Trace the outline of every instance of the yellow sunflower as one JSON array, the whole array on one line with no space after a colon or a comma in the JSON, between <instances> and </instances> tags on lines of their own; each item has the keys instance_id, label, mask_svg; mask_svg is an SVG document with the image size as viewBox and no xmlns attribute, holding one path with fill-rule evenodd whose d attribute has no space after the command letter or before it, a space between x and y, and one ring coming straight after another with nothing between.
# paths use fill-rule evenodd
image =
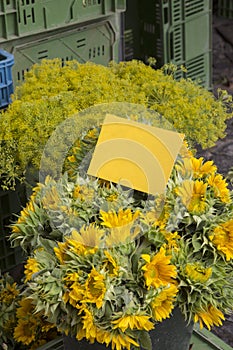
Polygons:
<instances>
[{"instance_id":1,"label":"yellow sunflower","mask_svg":"<svg viewBox=\"0 0 233 350\"><path fill-rule=\"evenodd\" d=\"M172 284L167 288L163 289L153 300L151 304L154 319L157 321L161 322L162 320L167 318L170 317L171 311L172 311L174 307L174 303L176 296L178 292L178 288L173 284Z\"/></svg>"},{"instance_id":2,"label":"yellow sunflower","mask_svg":"<svg viewBox=\"0 0 233 350\"><path fill-rule=\"evenodd\" d=\"M119 267L116 262L115 260L110 253L106 250L105 249L104 253L106 257L106 260L103 260L104 265L108 272L109 276L117 276L119 272Z\"/></svg>"},{"instance_id":3,"label":"yellow sunflower","mask_svg":"<svg viewBox=\"0 0 233 350\"><path fill-rule=\"evenodd\" d=\"M223 313L212 305L210 305L204 310L197 311L194 317L194 323L199 322L201 330L203 327L203 323L206 325L209 330L214 326L221 326L222 324L222 320L224 320L225 319Z\"/></svg>"},{"instance_id":4,"label":"yellow sunflower","mask_svg":"<svg viewBox=\"0 0 233 350\"><path fill-rule=\"evenodd\" d=\"M139 315L124 315L118 319L112 321L112 324L114 324L113 330L118 328L122 330L122 332L124 332L128 329L137 330L143 330L148 331L153 329L154 328L154 324L150 321L149 320L150 316L137 314Z\"/></svg>"},{"instance_id":5,"label":"yellow sunflower","mask_svg":"<svg viewBox=\"0 0 233 350\"><path fill-rule=\"evenodd\" d=\"M81 243L82 245L92 247L98 247L100 244L102 239L103 239L105 232L104 230L100 228L93 224L88 225L90 226L83 226L80 230L79 232L75 230L72 231L72 233L71 237L76 241Z\"/></svg>"},{"instance_id":6,"label":"yellow sunflower","mask_svg":"<svg viewBox=\"0 0 233 350\"><path fill-rule=\"evenodd\" d=\"M206 199L206 191L208 184L198 180L195 181L191 180L184 180L181 186L176 189L176 192L178 196L180 196L183 203L186 207L188 211L192 213L199 214L205 212L207 206Z\"/></svg>"},{"instance_id":7,"label":"yellow sunflower","mask_svg":"<svg viewBox=\"0 0 233 350\"><path fill-rule=\"evenodd\" d=\"M214 175L213 173L208 179L208 184L213 187L214 192L215 196L220 198L221 201L225 203L229 203L231 199L230 198L230 192L228 188L226 187L228 186L226 181L227 180L223 179L223 176L219 174Z\"/></svg>"},{"instance_id":8,"label":"yellow sunflower","mask_svg":"<svg viewBox=\"0 0 233 350\"><path fill-rule=\"evenodd\" d=\"M47 209L57 210L59 208L59 204L61 201L59 194L56 187L54 186L50 187L52 188L47 189L43 196L43 197L41 200L42 203L44 208Z\"/></svg>"},{"instance_id":9,"label":"yellow sunflower","mask_svg":"<svg viewBox=\"0 0 233 350\"><path fill-rule=\"evenodd\" d=\"M85 302L94 303L96 304L97 308L101 307L103 303L103 299L105 295L106 289L106 287L104 281L104 276L97 271L97 270L93 268L89 275L85 284L85 293L84 300Z\"/></svg>"},{"instance_id":10,"label":"yellow sunflower","mask_svg":"<svg viewBox=\"0 0 233 350\"><path fill-rule=\"evenodd\" d=\"M209 236L210 239L217 248L218 250L223 252L226 256L226 260L228 261L233 258L233 219L229 221L224 223L218 226L213 230L213 234Z\"/></svg>"},{"instance_id":11,"label":"yellow sunflower","mask_svg":"<svg viewBox=\"0 0 233 350\"><path fill-rule=\"evenodd\" d=\"M30 320L19 319L18 323L14 330L14 338L17 342L21 342L25 345L29 345L31 342L35 341L38 329L37 331L37 329L38 325L36 320L32 318Z\"/></svg>"},{"instance_id":12,"label":"yellow sunflower","mask_svg":"<svg viewBox=\"0 0 233 350\"><path fill-rule=\"evenodd\" d=\"M31 280L33 274L39 271L40 270L39 267L37 260L34 258L28 258L27 261L26 265L25 263L25 268L24 272L25 276L26 276L25 281L26 282L30 280Z\"/></svg>"},{"instance_id":13,"label":"yellow sunflower","mask_svg":"<svg viewBox=\"0 0 233 350\"><path fill-rule=\"evenodd\" d=\"M0 291L0 303L7 304L5 305L10 305L17 297L19 294L20 293L18 288L17 287L17 283L15 282L11 284L7 282L5 288L1 288Z\"/></svg>"},{"instance_id":14,"label":"yellow sunflower","mask_svg":"<svg viewBox=\"0 0 233 350\"><path fill-rule=\"evenodd\" d=\"M173 265L171 265L171 256L166 256L166 252L164 248L160 248L160 251L155 256L151 258L151 256L147 254L145 254L141 255L143 259L147 262L142 268L143 271L145 271L144 274L145 282L148 288L148 290L151 285L155 288L161 287L173 282L173 278L175 278L177 274L176 271L176 267Z\"/></svg>"},{"instance_id":15,"label":"yellow sunflower","mask_svg":"<svg viewBox=\"0 0 233 350\"><path fill-rule=\"evenodd\" d=\"M102 221L102 225L110 228L110 233L106 239L105 243L109 247L115 245L122 244L128 240L128 239L133 240L137 236L140 231L139 227L132 229L133 225L135 221L140 215L140 211L136 210L134 214L130 208L126 209L125 210L121 208L117 213L114 211L105 212L101 210L100 213L100 218L103 222Z\"/></svg>"},{"instance_id":16,"label":"yellow sunflower","mask_svg":"<svg viewBox=\"0 0 233 350\"><path fill-rule=\"evenodd\" d=\"M203 267L200 263L196 262L197 263L191 263L186 265L185 270L186 276L193 281L196 282L204 283L211 277L212 273L212 269L211 267L207 268Z\"/></svg>"},{"instance_id":17,"label":"yellow sunflower","mask_svg":"<svg viewBox=\"0 0 233 350\"><path fill-rule=\"evenodd\" d=\"M203 157L199 158L191 157L190 159L192 171L193 171L195 179L196 178L201 178L207 175L213 174L216 172L217 168L213 163L213 161L208 161L204 162L204 158Z\"/></svg>"},{"instance_id":18,"label":"yellow sunflower","mask_svg":"<svg viewBox=\"0 0 233 350\"><path fill-rule=\"evenodd\" d=\"M92 201L92 200L94 196L94 190L90 188L87 187L89 186L81 185L76 185L73 193L73 197L74 199L78 199L83 202L84 201Z\"/></svg>"}]
</instances>

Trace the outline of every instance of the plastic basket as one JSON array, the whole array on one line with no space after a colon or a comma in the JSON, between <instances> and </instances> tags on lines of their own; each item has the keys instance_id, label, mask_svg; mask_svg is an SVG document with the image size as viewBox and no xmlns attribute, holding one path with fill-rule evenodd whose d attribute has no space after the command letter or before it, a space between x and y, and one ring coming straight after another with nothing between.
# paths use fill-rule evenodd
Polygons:
<instances>
[{"instance_id":1,"label":"plastic basket","mask_svg":"<svg viewBox=\"0 0 233 350\"><path fill-rule=\"evenodd\" d=\"M26 38L4 43L4 47L10 52L14 52L15 62L13 73L13 80L15 85L19 82L23 80L25 72L29 70L34 63L38 63L43 59L47 59L60 58L64 61L72 60L75 59L81 63L89 61L95 62L97 64L107 65L112 60L119 61L121 57L121 39L120 24L121 16L116 14L107 18L106 20L84 26L75 26L69 30L60 29L49 34L34 35L31 41L26 40Z\"/></svg>"},{"instance_id":2,"label":"plastic basket","mask_svg":"<svg viewBox=\"0 0 233 350\"><path fill-rule=\"evenodd\" d=\"M22 199L20 193L24 189L18 185L16 190L11 190L5 191L0 188L0 253L1 251L0 258L0 271L4 272L12 270L16 267L23 262L24 258L21 248L17 247L18 248L12 248L9 240L10 230L9 226L12 222L16 220L16 215L14 214L19 214L20 210L21 210L23 205L25 204Z\"/></svg>"},{"instance_id":3,"label":"plastic basket","mask_svg":"<svg viewBox=\"0 0 233 350\"><path fill-rule=\"evenodd\" d=\"M13 91L12 68L14 64L14 56L11 54L1 49L0 50L0 108L7 106L11 101L11 97L10 97L13 92Z\"/></svg>"},{"instance_id":4,"label":"plastic basket","mask_svg":"<svg viewBox=\"0 0 233 350\"><path fill-rule=\"evenodd\" d=\"M26 35L30 35L71 25L95 20L112 14L116 12L120 12L124 11L126 6L125 1L127 0L0 0L0 42L13 39L16 37L21 37Z\"/></svg>"},{"instance_id":5,"label":"plastic basket","mask_svg":"<svg viewBox=\"0 0 233 350\"><path fill-rule=\"evenodd\" d=\"M191 350L232 350L232 347L227 344L221 339L215 335L211 332L204 328L201 331L198 325L195 325L190 344Z\"/></svg>"},{"instance_id":6,"label":"plastic basket","mask_svg":"<svg viewBox=\"0 0 233 350\"><path fill-rule=\"evenodd\" d=\"M179 65L191 65L187 62L194 60L198 57L203 56L209 56L212 50L212 4L211 0L175 0L161 1L151 0L146 2L146 6L141 5L140 9L141 17L141 39L142 45L141 50L143 58L145 61L150 57L156 58L158 67L170 62ZM205 86L209 85L211 78L209 75L211 69L206 65L207 59L201 69L206 69L204 75L208 78L204 84Z\"/></svg>"},{"instance_id":7,"label":"plastic basket","mask_svg":"<svg viewBox=\"0 0 233 350\"><path fill-rule=\"evenodd\" d=\"M218 0L217 5L217 14L218 16L226 18L233 19L233 0Z\"/></svg>"}]
</instances>

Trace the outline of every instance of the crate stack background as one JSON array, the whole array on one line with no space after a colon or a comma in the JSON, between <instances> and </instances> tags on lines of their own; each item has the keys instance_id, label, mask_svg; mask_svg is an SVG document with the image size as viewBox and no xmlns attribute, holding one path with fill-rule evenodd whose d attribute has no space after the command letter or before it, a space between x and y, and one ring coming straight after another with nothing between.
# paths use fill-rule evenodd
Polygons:
<instances>
[{"instance_id":1,"label":"crate stack background","mask_svg":"<svg viewBox=\"0 0 233 350\"><path fill-rule=\"evenodd\" d=\"M80 62L92 61L96 63L105 65L112 60L118 61L122 59L122 47L121 18L120 13L126 10L126 0L18 0L0 0L0 48L14 55L14 65L12 68L12 73L14 85L16 85L23 80L25 71L28 71L33 64L39 62L43 59L50 59L58 57L65 61L76 59Z\"/></svg>"},{"instance_id":2,"label":"crate stack background","mask_svg":"<svg viewBox=\"0 0 233 350\"><path fill-rule=\"evenodd\" d=\"M160 67L169 62L173 63L179 67L183 66L187 69L187 73L178 68L174 78L180 79L182 77L198 80L201 85L209 89L212 83L212 0L146 0L148 1L138 0L134 2L127 0L127 10L125 14L125 30L129 32L131 27L131 41L126 39L125 45L128 52L132 52L135 57L140 59L146 63L150 57L156 58L156 66ZM137 14L139 18L137 31L130 23L131 12L135 11L135 7L137 7ZM136 47L134 43L138 43Z\"/></svg>"}]
</instances>

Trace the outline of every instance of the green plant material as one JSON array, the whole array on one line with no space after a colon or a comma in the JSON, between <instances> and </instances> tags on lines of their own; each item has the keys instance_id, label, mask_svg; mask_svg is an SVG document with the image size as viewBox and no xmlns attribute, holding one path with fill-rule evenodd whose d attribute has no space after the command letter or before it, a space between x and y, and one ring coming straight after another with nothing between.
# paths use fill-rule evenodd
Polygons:
<instances>
[{"instance_id":1,"label":"green plant material","mask_svg":"<svg viewBox=\"0 0 233 350\"><path fill-rule=\"evenodd\" d=\"M220 92L219 99L214 98L213 94L189 80L175 81L173 76L166 74L168 67L156 70L138 61L112 63L107 67L90 63L81 64L75 61L67 62L63 67L59 59L45 60L40 64L35 64L27 74L25 82L16 88L12 102L5 112L1 112L0 117L1 126L0 135L1 144L0 175L3 183L8 187L13 186L15 179L22 179L27 171L32 168L38 171L43 150L49 138L57 126L73 115L94 105L115 102L125 102L138 104L157 112L164 116L177 131L184 133L192 146L198 143L204 148L213 146L219 138L223 138L226 127L225 121L232 116L228 111L232 104L228 95L224 92Z\"/></svg>"},{"instance_id":2,"label":"green plant material","mask_svg":"<svg viewBox=\"0 0 233 350\"><path fill-rule=\"evenodd\" d=\"M84 338L106 344L120 344L119 349L134 349L136 343L146 345L146 349L150 349L149 340L144 333L169 316L175 306L178 306L187 322L193 321L210 329L214 326L221 326L225 314L231 312L233 299L233 197L225 178L220 174L212 161L205 162L203 158L195 158L187 148L183 147L177 159L164 194L146 198L124 188L75 173L86 154L93 145L98 136L97 129L90 128L79 141L79 148L75 144L67 158L66 171L57 182L49 177L37 187L28 204L12 228L11 240L15 246L19 245L31 254L26 266L27 291L32 299L37 311L43 313L49 321L56 324L59 330L80 339ZM71 168L75 160L76 166Z\"/></svg>"}]
</instances>

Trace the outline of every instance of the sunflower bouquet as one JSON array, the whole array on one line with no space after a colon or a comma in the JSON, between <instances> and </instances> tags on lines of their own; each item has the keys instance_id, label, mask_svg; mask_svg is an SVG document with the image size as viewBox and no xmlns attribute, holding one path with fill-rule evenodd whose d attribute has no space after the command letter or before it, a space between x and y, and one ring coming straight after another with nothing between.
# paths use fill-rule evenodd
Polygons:
<instances>
[{"instance_id":1,"label":"sunflower bouquet","mask_svg":"<svg viewBox=\"0 0 233 350\"><path fill-rule=\"evenodd\" d=\"M16 223L12 225L11 239L15 246L20 245L29 255L25 268L28 294L37 311L43 313L47 320L56 325L59 331L79 339L86 339L92 343L96 341L117 350L142 348L151 349L149 333L161 322L170 317L175 307L179 308L188 323L197 322L203 327L221 326L225 314L231 313L233 298L232 284L233 280L233 198L226 181L212 161L206 161L202 158L195 158L187 147L182 147L171 174L164 193L156 196L145 195L119 185L82 175L76 171L86 150L94 146L99 134L93 130L86 133L70 151L64 166L64 174L56 181L50 177L36 187L26 207L22 211Z\"/></svg>"}]
</instances>

